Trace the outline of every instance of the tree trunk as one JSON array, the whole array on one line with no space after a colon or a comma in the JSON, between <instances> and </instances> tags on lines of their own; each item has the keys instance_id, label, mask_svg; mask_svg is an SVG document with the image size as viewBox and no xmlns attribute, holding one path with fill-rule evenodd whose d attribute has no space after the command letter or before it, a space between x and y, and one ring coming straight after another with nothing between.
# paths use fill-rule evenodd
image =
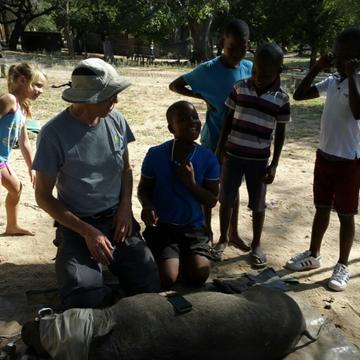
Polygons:
<instances>
[{"instance_id":1,"label":"tree trunk","mask_svg":"<svg viewBox=\"0 0 360 360\"><path fill-rule=\"evenodd\" d=\"M3 11L2 16L3 23L5 35L6 42L9 43L10 35L9 24L7 22L7 16L6 11Z\"/></svg>"},{"instance_id":2,"label":"tree trunk","mask_svg":"<svg viewBox=\"0 0 360 360\"><path fill-rule=\"evenodd\" d=\"M73 36L70 25L70 20L69 16L70 10L70 1L68 0L66 2L66 13L65 26L64 33L65 31L65 36L67 43L69 57L74 55L74 41Z\"/></svg>"},{"instance_id":3,"label":"tree trunk","mask_svg":"<svg viewBox=\"0 0 360 360\"><path fill-rule=\"evenodd\" d=\"M13 51L16 51L17 49L17 45L19 41L19 39L22 35L25 30L26 25L23 23L19 21L17 21L11 34L9 41L9 49Z\"/></svg>"},{"instance_id":4,"label":"tree trunk","mask_svg":"<svg viewBox=\"0 0 360 360\"><path fill-rule=\"evenodd\" d=\"M317 58L318 50L318 46L316 45L312 45L311 48L310 61L309 68L311 68L315 63Z\"/></svg>"},{"instance_id":5,"label":"tree trunk","mask_svg":"<svg viewBox=\"0 0 360 360\"><path fill-rule=\"evenodd\" d=\"M194 43L193 46L194 52L192 61L199 62L205 61L212 57L209 47L209 37L210 29L213 18L210 17L203 21L199 23L194 20L190 19L189 22L189 26Z\"/></svg>"}]
</instances>

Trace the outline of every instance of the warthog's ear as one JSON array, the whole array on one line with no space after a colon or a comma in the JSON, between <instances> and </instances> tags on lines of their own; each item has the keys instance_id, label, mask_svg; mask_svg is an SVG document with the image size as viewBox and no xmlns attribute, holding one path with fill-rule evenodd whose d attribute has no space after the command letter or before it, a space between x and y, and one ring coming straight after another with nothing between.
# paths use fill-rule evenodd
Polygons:
<instances>
[{"instance_id":1,"label":"warthog's ear","mask_svg":"<svg viewBox=\"0 0 360 360\"><path fill-rule=\"evenodd\" d=\"M34 350L38 356L43 357L49 357L49 355L43 347L40 340L40 322L38 321L34 321L30 322L26 322L22 328L21 335L23 342Z\"/></svg>"}]
</instances>

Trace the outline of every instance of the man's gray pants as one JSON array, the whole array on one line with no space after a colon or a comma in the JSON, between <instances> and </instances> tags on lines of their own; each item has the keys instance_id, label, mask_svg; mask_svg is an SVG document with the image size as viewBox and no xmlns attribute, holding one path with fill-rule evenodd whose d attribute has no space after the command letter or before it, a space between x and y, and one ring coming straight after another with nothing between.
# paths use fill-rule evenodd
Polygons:
<instances>
[{"instance_id":1,"label":"man's gray pants","mask_svg":"<svg viewBox=\"0 0 360 360\"><path fill-rule=\"evenodd\" d=\"M84 239L80 235L61 225L58 225L54 242L58 247L55 266L61 301L64 310L71 308L94 308L110 304L113 298L113 290L104 284L101 265L93 259ZM140 226L134 219L132 235L123 242L114 244L113 260L108 268L118 279L121 288L128 296L141 293L158 292L160 288L160 284L157 266L149 249L140 234ZM84 219L103 233L111 242L113 233L112 226L113 217L107 217L96 219L88 218Z\"/></svg>"}]
</instances>

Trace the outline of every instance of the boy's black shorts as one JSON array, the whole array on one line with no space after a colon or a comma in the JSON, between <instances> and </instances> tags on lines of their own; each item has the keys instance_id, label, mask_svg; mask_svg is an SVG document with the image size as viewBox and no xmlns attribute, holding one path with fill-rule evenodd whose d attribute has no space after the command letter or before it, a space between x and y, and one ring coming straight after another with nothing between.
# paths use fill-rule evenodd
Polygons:
<instances>
[{"instance_id":1,"label":"boy's black shorts","mask_svg":"<svg viewBox=\"0 0 360 360\"><path fill-rule=\"evenodd\" d=\"M145 239L157 262L173 258L180 258L187 255L200 255L211 259L209 241L209 237L204 227L197 227L177 225L167 224L159 224L155 226L147 226L143 234Z\"/></svg>"}]
</instances>

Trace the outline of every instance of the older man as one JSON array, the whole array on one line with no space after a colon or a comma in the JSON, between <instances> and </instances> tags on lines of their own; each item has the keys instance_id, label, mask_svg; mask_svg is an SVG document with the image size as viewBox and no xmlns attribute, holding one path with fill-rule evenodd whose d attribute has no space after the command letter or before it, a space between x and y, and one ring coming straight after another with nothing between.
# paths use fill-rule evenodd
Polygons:
<instances>
[{"instance_id":1,"label":"older man","mask_svg":"<svg viewBox=\"0 0 360 360\"><path fill-rule=\"evenodd\" d=\"M132 173L129 161L127 143L134 141L134 137L123 115L113 110L118 94L131 84L120 76L113 67L100 59L90 58L80 62L72 72L71 87L63 91L62 98L72 104L52 119L43 127L38 140L38 147L33 167L37 172L37 182L35 192L37 204L54 218L57 225L55 244L58 248L56 259L56 273L60 291L61 300L64 308L79 307L95 307L107 305L112 301L112 290L103 284L101 265L106 265L118 277L120 285L127 295L145 292L155 292L159 290L159 280L156 265L150 252L139 233L139 226L132 216L131 198L132 192ZM52 195L55 185L58 193L57 199Z\"/></svg>"}]
</instances>

